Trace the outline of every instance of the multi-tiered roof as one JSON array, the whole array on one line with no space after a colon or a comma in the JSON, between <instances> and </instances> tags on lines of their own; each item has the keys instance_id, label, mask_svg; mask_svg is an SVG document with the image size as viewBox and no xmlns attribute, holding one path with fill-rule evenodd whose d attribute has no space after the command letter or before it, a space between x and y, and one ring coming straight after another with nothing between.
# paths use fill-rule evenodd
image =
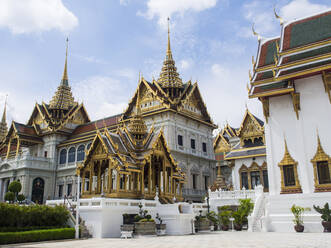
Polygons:
<instances>
[{"instance_id":1,"label":"multi-tiered roof","mask_svg":"<svg viewBox=\"0 0 331 248\"><path fill-rule=\"evenodd\" d=\"M299 100L299 96L296 92L293 80L322 73L326 91L329 95L331 101L330 93L331 85L330 77L328 74L331 70L331 9L322 13L309 17L285 23L281 22L281 36L269 39L259 38L259 43L256 63L253 58L253 73L250 78L249 98L259 98L264 105L264 113L266 120L269 115L268 106L269 97L287 94L292 94L294 107ZM297 107L297 118L299 106Z\"/></svg>"}]
</instances>

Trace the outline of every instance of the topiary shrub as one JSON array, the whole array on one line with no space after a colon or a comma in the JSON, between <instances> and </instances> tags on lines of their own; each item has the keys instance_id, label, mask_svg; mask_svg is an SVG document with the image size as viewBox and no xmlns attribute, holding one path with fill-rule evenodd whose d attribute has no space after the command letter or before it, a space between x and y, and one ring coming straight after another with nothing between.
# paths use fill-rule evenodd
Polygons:
<instances>
[{"instance_id":1,"label":"topiary shrub","mask_svg":"<svg viewBox=\"0 0 331 248\"><path fill-rule=\"evenodd\" d=\"M25 196L22 194L18 194L17 197L17 201L21 203L22 202L25 200Z\"/></svg>"},{"instance_id":2,"label":"topiary shrub","mask_svg":"<svg viewBox=\"0 0 331 248\"><path fill-rule=\"evenodd\" d=\"M12 192L7 192L5 195L5 200L10 202L14 202L15 200L15 194Z\"/></svg>"},{"instance_id":3,"label":"topiary shrub","mask_svg":"<svg viewBox=\"0 0 331 248\"><path fill-rule=\"evenodd\" d=\"M21 183L18 181L14 181L10 183L8 187L8 189L9 191L14 193L16 195L21 191L22 187Z\"/></svg>"}]
</instances>

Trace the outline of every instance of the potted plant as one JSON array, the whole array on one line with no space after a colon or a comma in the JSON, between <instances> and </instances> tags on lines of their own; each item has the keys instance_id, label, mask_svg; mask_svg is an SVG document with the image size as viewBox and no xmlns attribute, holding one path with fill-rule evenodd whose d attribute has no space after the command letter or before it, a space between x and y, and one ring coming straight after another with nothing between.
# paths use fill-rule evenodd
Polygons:
<instances>
[{"instance_id":1,"label":"potted plant","mask_svg":"<svg viewBox=\"0 0 331 248\"><path fill-rule=\"evenodd\" d=\"M159 222L157 225L156 223L157 235L161 236L166 234L166 224L161 223L163 222L163 221L157 212L156 217L156 218Z\"/></svg>"},{"instance_id":2,"label":"potted plant","mask_svg":"<svg viewBox=\"0 0 331 248\"><path fill-rule=\"evenodd\" d=\"M210 229L210 222L206 216L199 215L195 217L195 226L196 232L207 231L211 230Z\"/></svg>"},{"instance_id":3,"label":"potted plant","mask_svg":"<svg viewBox=\"0 0 331 248\"><path fill-rule=\"evenodd\" d=\"M139 214L135 216L134 221L135 219L134 226L134 230L135 234L140 235L155 235L156 233L156 227L154 219L151 218L151 215L149 215L147 210L143 210L141 204L139 204Z\"/></svg>"},{"instance_id":4,"label":"potted plant","mask_svg":"<svg viewBox=\"0 0 331 248\"><path fill-rule=\"evenodd\" d=\"M251 199L247 198L249 199L239 199L239 203L240 203L237 210L232 213L232 217L234 218L234 229L238 231L241 231L244 223L247 223L247 218L251 213L253 211L254 205L251 201Z\"/></svg>"},{"instance_id":5,"label":"potted plant","mask_svg":"<svg viewBox=\"0 0 331 248\"><path fill-rule=\"evenodd\" d=\"M297 232L303 232L304 230L303 219L303 215L305 211L310 211L311 209L309 208L305 208L298 206L297 207L294 203L293 206L291 208L291 212L293 213L294 217L293 221L295 225L294 228L296 231Z\"/></svg>"},{"instance_id":6,"label":"potted plant","mask_svg":"<svg viewBox=\"0 0 331 248\"><path fill-rule=\"evenodd\" d=\"M327 202L322 209L318 206L313 206L316 211L321 214L322 222L322 224L324 228L324 232L331 232L331 211Z\"/></svg>"},{"instance_id":7,"label":"potted plant","mask_svg":"<svg viewBox=\"0 0 331 248\"><path fill-rule=\"evenodd\" d=\"M218 223L218 219L216 213L213 211L212 211L208 213L207 214L206 216L210 222L211 226L210 224L210 231L218 230L217 229Z\"/></svg>"},{"instance_id":8,"label":"potted plant","mask_svg":"<svg viewBox=\"0 0 331 248\"><path fill-rule=\"evenodd\" d=\"M228 231L230 222L230 218L232 214L232 212L229 206L223 206L219 209L220 211L219 215L219 219L221 223L221 229L224 231Z\"/></svg>"}]
</instances>

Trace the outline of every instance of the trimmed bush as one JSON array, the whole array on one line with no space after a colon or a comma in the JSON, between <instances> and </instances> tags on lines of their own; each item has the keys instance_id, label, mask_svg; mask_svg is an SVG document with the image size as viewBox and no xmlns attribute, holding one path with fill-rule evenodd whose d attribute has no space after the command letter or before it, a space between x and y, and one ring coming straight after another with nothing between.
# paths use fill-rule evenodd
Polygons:
<instances>
[{"instance_id":1,"label":"trimmed bush","mask_svg":"<svg viewBox=\"0 0 331 248\"><path fill-rule=\"evenodd\" d=\"M21 191L22 187L21 183L18 181L14 181L10 183L8 187L8 189L9 191L14 193L16 195Z\"/></svg>"},{"instance_id":2,"label":"trimmed bush","mask_svg":"<svg viewBox=\"0 0 331 248\"><path fill-rule=\"evenodd\" d=\"M7 192L5 195L5 200L10 202L14 202L15 198L15 194L12 192Z\"/></svg>"},{"instance_id":3,"label":"trimmed bush","mask_svg":"<svg viewBox=\"0 0 331 248\"><path fill-rule=\"evenodd\" d=\"M39 230L32 231L18 232L12 232L0 233L0 244L10 244L14 243L33 242L51 240L67 239L71 239L74 238L75 234L75 229L73 228L63 228L61 229Z\"/></svg>"},{"instance_id":4,"label":"trimmed bush","mask_svg":"<svg viewBox=\"0 0 331 248\"><path fill-rule=\"evenodd\" d=\"M51 206L42 205L22 206L15 204L0 203L0 217L1 221L0 223L0 227L15 227L19 228L24 227L29 227L33 226L37 227L46 226L52 226L63 227L66 223L69 217L69 212L65 207L61 206L49 207Z\"/></svg>"},{"instance_id":5,"label":"trimmed bush","mask_svg":"<svg viewBox=\"0 0 331 248\"><path fill-rule=\"evenodd\" d=\"M27 231L38 230L55 229L64 228L64 226L27 226L28 227L0 227L0 233L3 232L20 232ZM69 228L71 226L65 226Z\"/></svg>"},{"instance_id":6,"label":"trimmed bush","mask_svg":"<svg viewBox=\"0 0 331 248\"><path fill-rule=\"evenodd\" d=\"M24 201L25 200L25 196L22 194L18 194L17 197L17 201L20 202Z\"/></svg>"}]
</instances>

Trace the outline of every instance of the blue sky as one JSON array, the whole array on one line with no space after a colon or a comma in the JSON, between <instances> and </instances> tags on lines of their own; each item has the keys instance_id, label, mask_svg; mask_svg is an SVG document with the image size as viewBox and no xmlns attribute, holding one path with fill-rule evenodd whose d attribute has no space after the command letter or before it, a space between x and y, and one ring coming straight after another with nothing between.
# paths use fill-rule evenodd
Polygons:
<instances>
[{"instance_id":1,"label":"blue sky","mask_svg":"<svg viewBox=\"0 0 331 248\"><path fill-rule=\"evenodd\" d=\"M69 36L69 48L68 67L69 81L76 100L84 103L92 120L119 113L125 109L136 88L139 72L149 81L153 76L157 79L165 56L167 36L166 25L166 17L171 17L171 46L178 70L184 82L190 80L197 81L209 112L215 123L222 127L227 121L234 126L239 126L246 106L254 113L262 118L262 108L257 100L248 100L246 86L248 82L248 71L251 67L251 57L256 55L257 39L252 35L251 26L254 21L257 32L265 38L278 36L280 32L279 21L274 17L273 9L275 5L279 14L287 21L322 11L331 7L330 0L256 0L250 1L238 0L60 0L0 0L0 74L0 103L3 107L5 95L8 94L8 119L26 123L36 101L49 102L60 82L63 71L65 52L65 38Z\"/></svg>"}]
</instances>

